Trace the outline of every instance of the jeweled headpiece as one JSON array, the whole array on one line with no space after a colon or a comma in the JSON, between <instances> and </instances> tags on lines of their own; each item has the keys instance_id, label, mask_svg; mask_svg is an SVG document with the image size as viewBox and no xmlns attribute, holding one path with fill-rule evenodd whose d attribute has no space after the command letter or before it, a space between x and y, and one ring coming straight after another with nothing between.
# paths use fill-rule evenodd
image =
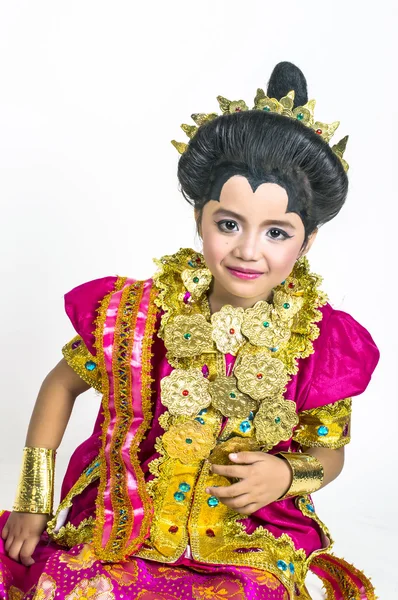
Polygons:
<instances>
[{"instance_id":1,"label":"jeweled headpiece","mask_svg":"<svg viewBox=\"0 0 398 600\"><path fill-rule=\"evenodd\" d=\"M310 100L303 106L293 108L294 104L295 92L293 90L279 100L267 97L264 91L259 88L255 97L253 110L260 110L277 113L292 119L298 120L305 125L312 129L328 143L340 124L339 120L329 124L314 120L314 110L316 102L314 99ZM218 117L218 113L198 113L190 115L197 126L183 124L180 126L191 140L201 125ZM250 110L243 100L231 101L219 95L217 98L223 115ZM349 136L347 135L336 144L332 146L332 150L340 160L346 172L350 166L343 158ZM184 153L189 144L173 140L171 142L181 155Z\"/></svg>"}]
</instances>

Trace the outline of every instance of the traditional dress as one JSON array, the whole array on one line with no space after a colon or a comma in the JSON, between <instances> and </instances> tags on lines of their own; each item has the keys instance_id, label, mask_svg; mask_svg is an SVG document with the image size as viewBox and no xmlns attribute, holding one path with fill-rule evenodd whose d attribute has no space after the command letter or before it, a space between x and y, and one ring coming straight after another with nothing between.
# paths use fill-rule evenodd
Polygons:
<instances>
[{"instance_id":1,"label":"traditional dress","mask_svg":"<svg viewBox=\"0 0 398 600\"><path fill-rule=\"evenodd\" d=\"M212 279L201 255L188 248L158 260L159 270L153 278L141 281L120 277L107 277L82 284L65 295L66 311L78 335L62 349L67 362L83 379L102 394L102 404L91 436L73 454L63 482L60 505L33 555L36 564L28 568L8 558L0 545L0 599L115 600L126 598L154 600L207 599L267 599L284 600L309 598L304 581L309 568L321 578L330 599L375 599L372 586L362 572L330 553L333 538L319 517L309 494L276 501L248 516L237 513L206 493L207 486L229 485L231 481L210 471L211 464L229 464L229 451L300 452L314 446L337 449L350 441L351 398L365 391L380 355L369 333L347 313L332 308L319 288L320 278L309 271L307 259L299 259L291 275L274 290L272 303L262 302L247 310L227 306L210 317L207 295ZM0 530L9 516L6 511L0 518Z\"/></svg>"}]
</instances>

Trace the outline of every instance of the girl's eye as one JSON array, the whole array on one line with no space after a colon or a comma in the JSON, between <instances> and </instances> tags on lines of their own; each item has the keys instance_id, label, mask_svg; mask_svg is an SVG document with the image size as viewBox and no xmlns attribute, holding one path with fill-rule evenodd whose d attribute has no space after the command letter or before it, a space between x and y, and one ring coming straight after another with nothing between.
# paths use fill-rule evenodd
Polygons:
<instances>
[{"instance_id":1,"label":"girl's eye","mask_svg":"<svg viewBox=\"0 0 398 600\"><path fill-rule=\"evenodd\" d=\"M238 231L238 227L236 222L235 221L227 220L224 220L217 222L217 225L221 232L231 232Z\"/></svg>"},{"instance_id":2,"label":"girl's eye","mask_svg":"<svg viewBox=\"0 0 398 600\"><path fill-rule=\"evenodd\" d=\"M290 236L284 231L280 229L275 228L271 228L268 233L271 238L277 240L281 240L290 238L293 236Z\"/></svg>"}]
</instances>

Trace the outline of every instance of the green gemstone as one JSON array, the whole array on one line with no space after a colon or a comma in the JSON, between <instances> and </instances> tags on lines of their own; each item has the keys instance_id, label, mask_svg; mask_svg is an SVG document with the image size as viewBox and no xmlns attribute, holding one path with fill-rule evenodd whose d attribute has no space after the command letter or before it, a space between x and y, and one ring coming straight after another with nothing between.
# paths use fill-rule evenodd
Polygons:
<instances>
[{"instance_id":1,"label":"green gemstone","mask_svg":"<svg viewBox=\"0 0 398 600\"><path fill-rule=\"evenodd\" d=\"M235 397L236 399L236 394L233 392L230 393L230 398L234 399Z\"/></svg>"},{"instance_id":2,"label":"green gemstone","mask_svg":"<svg viewBox=\"0 0 398 600\"><path fill-rule=\"evenodd\" d=\"M186 438L186 440L185 440L187 444L192 444L193 440L190 438Z\"/></svg>"},{"instance_id":3,"label":"green gemstone","mask_svg":"<svg viewBox=\"0 0 398 600\"><path fill-rule=\"evenodd\" d=\"M303 113L299 113L298 115L297 113L297 119L302 120L304 119L304 115Z\"/></svg>"},{"instance_id":4,"label":"green gemstone","mask_svg":"<svg viewBox=\"0 0 398 600\"><path fill-rule=\"evenodd\" d=\"M281 419L280 417L276 417L274 421L275 421L276 424L279 424L281 420Z\"/></svg>"},{"instance_id":5,"label":"green gemstone","mask_svg":"<svg viewBox=\"0 0 398 600\"><path fill-rule=\"evenodd\" d=\"M194 277L193 280L193 281L196 285L199 281L199 278L198 277Z\"/></svg>"},{"instance_id":6,"label":"green gemstone","mask_svg":"<svg viewBox=\"0 0 398 600\"><path fill-rule=\"evenodd\" d=\"M191 334L189 333L185 333L184 336L185 339L188 340L191 338Z\"/></svg>"},{"instance_id":7,"label":"green gemstone","mask_svg":"<svg viewBox=\"0 0 398 600\"><path fill-rule=\"evenodd\" d=\"M269 326L269 322L265 321L264 323L263 321L263 326L266 328L270 327Z\"/></svg>"},{"instance_id":8,"label":"green gemstone","mask_svg":"<svg viewBox=\"0 0 398 600\"><path fill-rule=\"evenodd\" d=\"M262 109L265 111L270 112L271 110L269 106L266 106Z\"/></svg>"},{"instance_id":9,"label":"green gemstone","mask_svg":"<svg viewBox=\"0 0 398 600\"><path fill-rule=\"evenodd\" d=\"M288 309L290 308L290 304L288 303L284 303L283 308Z\"/></svg>"}]
</instances>

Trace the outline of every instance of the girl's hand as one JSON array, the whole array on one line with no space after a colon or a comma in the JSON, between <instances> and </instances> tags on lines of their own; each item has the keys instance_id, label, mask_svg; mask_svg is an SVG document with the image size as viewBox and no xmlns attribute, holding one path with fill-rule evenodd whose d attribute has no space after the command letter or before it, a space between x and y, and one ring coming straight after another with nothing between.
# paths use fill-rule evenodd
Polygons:
<instances>
[{"instance_id":1,"label":"girl's hand","mask_svg":"<svg viewBox=\"0 0 398 600\"><path fill-rule=\"evenodd\" d=\"M222 503L241 514L248 515L273 502L285 494L291 485L292 477L292 472L288 462L281 458L261 452L252 452L248 451L229 455L230 460L238 464L230 465L212 465L212 472L229 478L236 478L241 480L229 486L210 487L206 488L206 492L218 498Z\"/></svg>"},{"instance_id":2,"label":"girl's hand","mask_svg":"<svg viewBox=\"0 0 398 600\"><path fill-rule=\"evenodd\" d=\"M5 544L5 550L9 557L20 562L26 566L30 566L35 563L32 556L49 519L49 515L12 512L9 517L5 526L1 534Z\"/></svg>"}]
</instances>

